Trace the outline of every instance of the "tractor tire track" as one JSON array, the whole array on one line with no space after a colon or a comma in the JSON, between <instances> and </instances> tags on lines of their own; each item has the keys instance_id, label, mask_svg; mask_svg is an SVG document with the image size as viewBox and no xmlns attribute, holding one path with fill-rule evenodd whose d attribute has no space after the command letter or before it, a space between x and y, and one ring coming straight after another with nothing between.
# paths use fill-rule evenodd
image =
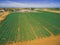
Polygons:
<instances>
[{"instance_id":1,"label":"tractor tire track","mask_svg":"<svg viewBox=\"0 0 60 45\"><path fill-rule=\"evenodd\" d=\"M50 33L52 37L53 36L55 35L50 31L49 30L49 29L44 26L40 23L39 22L39 21L34 18L37 23L41 25L40 26Z\"/></svg>"},{"instance_id":2,"label":"tractor tire track","mask_svg":"<svg viewBox=\"0 0 60 45\"><path fill-rule=\"evenodd\" d=\"M35 32L33 27L28 20L27 15L25 17L26 22L28 22L28 24L30 27L36 39L38 38L38 37Z\"/></svg>"}]
</instances>

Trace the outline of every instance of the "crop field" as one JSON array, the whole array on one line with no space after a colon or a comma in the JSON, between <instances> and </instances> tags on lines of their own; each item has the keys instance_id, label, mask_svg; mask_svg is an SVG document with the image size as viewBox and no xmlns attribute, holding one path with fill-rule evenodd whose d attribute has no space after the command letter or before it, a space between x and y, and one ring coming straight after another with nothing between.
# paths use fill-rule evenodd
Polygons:
<instances>
[{"instance_id":1,"label":"crop field","mask_svg":"<svg viewBox=\"0 0 60 45\"><path fill-rule=\"evenodd\" d=\"M31 40L45 38L51 36L55 36L60 35L60 14L59 13L45 12L15 12L17 13L12 13L7 16L5 20L3 20L0 24L0 45L3 45L7 43L7 42L11 42L9 43L14 42L19 42Z\"/></svg>"}]
</instances>

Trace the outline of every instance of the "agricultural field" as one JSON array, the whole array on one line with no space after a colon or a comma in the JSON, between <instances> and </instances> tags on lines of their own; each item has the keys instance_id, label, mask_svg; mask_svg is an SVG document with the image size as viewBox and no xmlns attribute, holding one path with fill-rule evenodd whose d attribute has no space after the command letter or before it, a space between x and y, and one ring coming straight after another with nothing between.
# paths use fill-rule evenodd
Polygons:
<instances>
[{"instance_id":1,"label":"agricultural field","mask_svg":"<svg viewBox=\"0 0 60 45\"><path fill-rule=\"evenodd\" d=\"M49 12L39 11L41 12L18 12L9 14L5 19L6 20L3 20L0 24L0 45L5 45L6 43L19 42L27 41L37 39L47 38L47 37L60 35L60 14L59 13L55 13Z\"/></svg>"}]
</instances>

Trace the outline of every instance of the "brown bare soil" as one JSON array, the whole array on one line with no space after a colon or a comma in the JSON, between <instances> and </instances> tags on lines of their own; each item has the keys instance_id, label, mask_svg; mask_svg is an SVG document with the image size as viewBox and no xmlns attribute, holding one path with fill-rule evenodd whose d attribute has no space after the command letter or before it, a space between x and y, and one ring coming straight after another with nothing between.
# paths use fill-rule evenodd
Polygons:
<instances>
[{"instance_id":1,"label":"brown bare soil","mask_svg":"<svg viewBox=\"0 0 60 45\"><path fill-rule=\"evenodd\" d=\"M3 12L2 16L0 16L0 22L4 20L9 13L10 12Z\"/></svg>"},{"instance_id":2,"label":"brown bare soil","mask_svg":"<svg viewBox=\"0 0 60 45\"><path fill-rule=\"evenodd\" d=\"M7 43L6 45L60 45L60 35L56 36L52 36L44 38L32 40L20 42L17 42L13 43L15 42L11 43Z\"/></svg>"}]
</instances>

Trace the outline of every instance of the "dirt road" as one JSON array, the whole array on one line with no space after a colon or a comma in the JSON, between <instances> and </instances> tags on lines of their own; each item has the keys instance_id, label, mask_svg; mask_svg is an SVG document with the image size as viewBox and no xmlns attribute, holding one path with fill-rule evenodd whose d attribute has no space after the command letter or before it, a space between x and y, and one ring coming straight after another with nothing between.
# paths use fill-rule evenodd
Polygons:
<instances>
[{"instance_id":1,"label":"dirt road","mask_svg":"<svg viewBox=\"0 0 60 45\"><path fill-rule=\"evenodd\" d=\"M5 45L60 45L60 35L58 36L53 36L52 38L52 36L45 38L41 39L37 39L28 41L19 42L13 43L8 43Z\"/></svg>"},{"instance_id":2,"label":"dirt road","mask_svg":"<svg viewBox=\"0 0 60 45\"><path fill-rule=\"evenodd\" d=\"M60 13L60 11L54 10L44 9L43 11L51 12L56 13Z\"/></svg>"},{"instance_id":3,"label":"dirt road","mask_svg":"<svg viewBox=\"0 0 60 45\"><path fill-rule=\"evenodd\" d=\"M9 13L10 12L3 12L2 16L0 16L0 22L4 20Z\"/></svg>"}]
</instances>

